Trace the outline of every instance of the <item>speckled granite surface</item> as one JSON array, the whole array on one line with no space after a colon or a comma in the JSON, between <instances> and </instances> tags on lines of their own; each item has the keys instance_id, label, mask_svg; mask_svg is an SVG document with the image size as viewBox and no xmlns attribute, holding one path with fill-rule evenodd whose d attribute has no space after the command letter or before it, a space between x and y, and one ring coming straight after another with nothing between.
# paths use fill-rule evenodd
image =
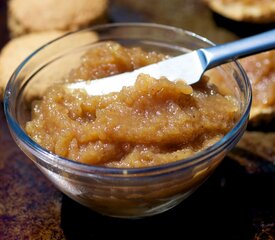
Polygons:
<instances>
[{"instance_id":1,"label":"speckled granite surface","mask_svg":"<svg viewBox=\"0 0 275 240\"><path fill-rule=\"evenodd\" d=\"M53 187L51 183L38 171L33 163L27 157L23 155L21 151L10 137L5 121L1 103L0 108L0 164L0 239L53 239L55 240L64 239L63 231L60 227L61 221L61 193Z\"/></svg>"},{"instance_id":2,"label":"speckled granite surface","mask_svg":"<svg viewBox=\"0 0 275 240\"><path fill-rule=\"evenodd\" d=\"M7 128L1 102L0 107L0 240L27 239L102 239L111 238L129 239L132 235L143 239L150 236L155 238L162 237L173 239L183 238L188 239L229 239L233 240L264 239L270 240L275 239L275 199L274 195L275 183L275 172L274 168L275 156L274 149L271 144L269 157L249 152L249 147L242 145L232 151L230 158L226 158L216 171L200 189L184 202L172 210L158 216L141 220L121 220L104 217L83 207L61 194L39 171L14 143ZM162 23L179 27L196 32L207 37L215 42L224 42L265 30L275 26L241 24L237 24L212 13L198 0L111 0L109 11L109 22L137 21ZM0 49L8 39L6 25L6 9L4 0L0 0ZM266 125L264 130L274 131L274 127ZM252 142L255 135L246 137ZM264 142L266 135L260 135ZM271 141L275 144L275 135Z\"/></svg>"}]
</instances>

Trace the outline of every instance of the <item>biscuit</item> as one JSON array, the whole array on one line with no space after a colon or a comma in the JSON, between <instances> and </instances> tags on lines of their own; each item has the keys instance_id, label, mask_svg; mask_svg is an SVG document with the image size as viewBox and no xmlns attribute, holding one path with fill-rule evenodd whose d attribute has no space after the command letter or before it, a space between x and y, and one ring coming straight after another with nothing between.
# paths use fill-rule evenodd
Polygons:
<instances>
[{"instance_id":1,"label":"biscuit","mask_svg":"<svg viewBox=\"0 0 275 240\"><path fill-rule=\"evenodd\" d=\"M48 32L33 33L27 34L11 40L5 45L0 54L0 101L3 97L3 93L7 83L15 70L23 60L27 57L34 51L41 46L52 40L65 34L65 32L59 31L46 31ZM77 34L71 34L67 36L60 41L55 42L54 47L48 47L47 55L45 55L46 61L51 57L51 49L53 53L58 52L73 50L77 46L82 45L80 44L86 45L96 41L98 38L95 32L87 31L82 31ZM41 80L35 87L34 85L32 91L35 95L39 94L40 90L47 84L47 79L52 78L53 76L57 78L63 75L65 71L68 71L68 64L62 70L60 67L58 72L52 71L51 66L47 67L47 73L44 73L40 80ZM73 67L78 60L77 58L73 58L70 63ZM31 98L33 94L30 94L29 98Z\"/></svg>"},{"instance_id":2,"label":"biscuit","mask_svg":"<svg viewBox=\"0 0 275 240\"><path fill-rule=\"evenodd\" d=\"M10 31L10 35L14 37L28 33L52 30L71 31L86 27L92 24L105 21L105 17L108 4L108 0L57 0L45 0L41 1L33 0L10 0L8 3L8 26Z\"/></svg>"},{"instance_id":3,"label":"biscuit","mask_svg":"<svg viewBox=\"0 0 275 240\"><path fill-rule=\"evenodd\" d=\"M248 172L253 173L257 172L257 173L261 172L274 174L275 168L275 133L273 132L265 133L267 132L256 132L246 131L242 137L240 141L228 154L229 157L245 167Z\"/></svg>"},{"instance_id":4,"label":"biscuit","mask_svg":"<svg viewBox=\"0 0 275 240\"><path fill-rule=\"evenodd\" d=\"M21 62L30 54L36 49L40 46L64 34L64 32L58 31L50 31L52 32L36 33L30 34L11 40L5 45L0 54L0 99L2 99L3 93L6 85L9 79L14 71Z\"/></svg>"},{"instance_id":5,"label":"biscuit","mask_svg":"<svg viewBox=\"0 0 275 240\"><path fill-rule=\"evenodd\" d=\"M262 1L258 0L204 0L206 3L212 10L225 17L237 21L251 22L258 23L270 23L275 22L275 0L266 0Z\"/></svg>"},{"instance_id":6,"label":"biscuit","mask_svg":"<svg viewBox=\"0 0 275 240\"><path fill-rule=\"evenodd\" d=\"M250 122L254 125L258 125L263 122L270 122L275 116L275 50L270 51L248 57L240 60L240 61L250 80L252 87L252 105L250 113Z\"/></svg>"},{"instance_id":7,"label":"biscuit","mask_svg":"<svg viewBox=\"0 0 275 240\"><path fill-rule=\"evenodd\" d=\"M275 133L273 132L266 133L262 132L256 132L246 131L239 143L238 143L237 147L239 147L258 155L267 160L275 164Z\"/></svg>"}]
</instances>

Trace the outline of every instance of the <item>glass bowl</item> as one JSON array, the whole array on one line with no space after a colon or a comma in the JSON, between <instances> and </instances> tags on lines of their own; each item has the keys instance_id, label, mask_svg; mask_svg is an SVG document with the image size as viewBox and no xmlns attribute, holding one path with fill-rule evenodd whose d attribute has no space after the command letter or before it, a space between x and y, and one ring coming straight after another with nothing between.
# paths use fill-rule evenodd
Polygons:
<instances>
[{"instance_id":1,"label":"glass bowl","mask_svg":"<svg viewBox=\"0 0 275 240\"><path fill-rule=\"evenodd\" d=\"M120 43L125 46L139 46L146 50L152 50L174 56L193 50L214 45L210 41L191 32L172 27L154 24L134 23L125 23L123 24L107 24L76 32L67 34L45 45L30 55L17 69L11 78L5 91L4 106L7 122L14 140L22 150L50 180L58 189L76 201L104 215L125 218L138 218L157 214L165 211L177 205L191 194L205 181L218 165L227 153L239 140L245 131L251 103L251 91L248 79L245 73L237 62L230 63L211 70L214 77L218 76L219 84L226 88L237 100L240 106L241 116L232 130L225 135L222 139L212 146L189 158L153 167L126 169L104 167L87 165L66 159L47 151L31 139L24 130L25 124L30 118L30 110L31 100L38 96L43 95L43 91L50 86L63 81L72 69L80 63L81 56L89 49L101 42L112 40ZM96 41L94 33L98 35Z\"/></svg>"}]
</instances>

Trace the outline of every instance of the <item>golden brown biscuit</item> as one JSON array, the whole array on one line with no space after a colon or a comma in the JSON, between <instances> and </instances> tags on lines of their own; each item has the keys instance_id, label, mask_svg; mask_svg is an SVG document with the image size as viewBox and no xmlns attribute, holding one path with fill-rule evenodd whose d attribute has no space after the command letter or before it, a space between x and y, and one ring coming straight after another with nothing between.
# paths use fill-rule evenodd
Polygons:
<instances>
[{"instance_id":1,"label":"golden brown biscuit","mask_svg":"<svg viewBox=\"0 0 275 240\"><path fill-rule=\"evenodd\" d=\"M204 0L211 9L216 12L228 18L238 21L252 22L259 23L270 23L275 21L275 0Z\"/></svg>"},{"instance_id":2,"label":"golden brown biscuit","mask_svg":"<svg viewBox=\"0 0 275 240\"><path fill-rule=\"evenodd\" d=\"M252 85L252 106L250 114L250 122L257 125L261 122L266 121L270 121L275 115L275 50L270 51L255 55L239 60L246 71Z\"/></svg>"},{"instance_id":3,"label":"golden brown biscuit","mask_svg":"<svg viewBox=\"0 0 275 240\"><path fill-rule=\"evenodd\" d=\"M36 49L40 46L64 34L64 32L58 31L50 31L52 32L37 33L29 34L12 40L6 44L6 45L2 50L0 54L0 99L2 99L3 92L6 85L9 79L16 68L24 59Z\"/></svg>"},{"instance_id":4,"label":"golden brown biscuit","mask_svg":"<svg viewBox=\"0 0 275 240\"><path fill-rule=\"evenodd\" d=\"M260 132L250 132L246 131L241 140L238 144L237 146L260 156L268 161L269 161L275 164L275 133L272 132L268 133Z\"/></svg>"},{"instance_id":5,"label":"golden brown biscuit","mask_svg":"<svg viewBox=\"0 0 275 240\"><path fill-rule=\"evenodd\" d=\"M45 0L41 1L33 0L10 0L8 6L8 24L12 37L17 36L31 32L35 32L53 30L70 31L85 27L91 24L101 22L104 18L106 12L108 0L57 0Z\"/></svg>"},{"instance_id":6,"label":"golden brown biscuit","mask_svg":"<svg viewBox=\"0 0 275 240\"><path fill-rule=\"evenodd\" d=\"M44 44L66 33L65 32L59 31L46 31L48 32L33 33L27 34L11 40L4 47L0 53L0 100L2 99L4 90L6 85L12 74L21 62L29 55L35 50ZM97 40L97 35L93 32L86 31L82 31L77 34L72 34L68 36L61 41L55 42L54 47L47 48L47 54L45 58L49 58L57 52L62 52L64 48L67 52L68 50L73 49L81 44L85 45ZM43 88L41 84L45 87L45 84L47 84L47 79L54 77L59 78L63 73L68 71L68 66L64 64L64 69L59 68L57 72L52 70L51 66L47 67L48 71L41 76L40 75L40 80L37 85L32 87L32 93L27 97L31 98L33 94L38 95ZM71 60L70 64L74 65L78 60L77 58Z\"/></svg>"},{"instance_id":7,"label":"golden brown biscuit","mask_svg":"<svg viewBox=\"0 0 275 240\"><path fill-rule=\"evenodd\" d=\"M229 152L228 156L236 161L247 169L247 171L252 173L257 172L267 172L274 173L275 167L275 133L273 132L268 133L262 132L254 132L246 131L240 141L234 149Z\"/></svg>"}]
</instances>

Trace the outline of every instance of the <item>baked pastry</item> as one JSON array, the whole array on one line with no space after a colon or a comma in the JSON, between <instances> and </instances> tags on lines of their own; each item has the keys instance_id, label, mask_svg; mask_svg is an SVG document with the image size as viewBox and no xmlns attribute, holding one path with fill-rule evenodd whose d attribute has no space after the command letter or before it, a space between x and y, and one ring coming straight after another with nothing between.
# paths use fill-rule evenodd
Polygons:
<instances>
[{"instance_id":1,"label":"baked pastry","mask_svg":"<svg viewBox=\"0 0 275 240\"><path fill-rule=\"evenodd\" d=\"M252 106L250 114L250 119L252 123L257 124L260 122L267 121L271 120L275 115L275 50L258 54L239 60L247 73L252 85Z\"/></svg>"},{"instance_id":2,"label":"baked pastry","mask_svg":"<svg viewBox=\"0 0 275 240\"><path fill-rule=\"evenodd\" d=\"M247 131L243 136L241 140L238 144L237 146L250 152L256 154L270 162L275 164L275 133L271 132L270 133L258 132L253 132Z\"/></svg>"},{"instance_id":3,"label":"baked pastry","mask_svg":"<svg viewBox=\"0 0 275 240\"><path fill-rule=\"evenodd\" d=\"M52 31L50 32L36 33L30 34L11 40L5 45L0 54L0 99L2 99L4 89L9 79L16 68L24 59L36 49L40 46L64 34L64 32L58 31Z\"/></svg>"},{"instance_id":4,"label":"baked pastry","mask_svg":"<svg viewBox=\"0 0 275 240\"><path fill-rule=\"evenodd\" d=\"M53 30L70 31L85 27L91 24L101 22L105 17L107 6L107 0L57 0L45 0L41 1L33 0L10 0L8 3L8 26L12 37L18 36L24 34L31 32L35 32Z\"/></svg>"},{"instance_id":5,"label":"baked pastry","mask_svg":"<svg viewBox=\"0 0 275 240\"><path fill-rule=\"evenodd\" d=\"M239 163L246 168L247 171L252 173L257 172L264 172L273 174L275 169L275 133L273 132L268 133L260 132L254 132L246 131L237 146L230 151L228 155L231 158L235 160Z\"/></svg>"},{"instance_id":6,"label":"baked pastry","mask_svg":"<svg viewBox=\"0 0 275 240\"><path fill-rule=\"evenodd\" d=\"M228 18L238 21L252 22L259 23L268 23L275 22L275 0L204 0L211 9L216 12Z\"/></svg>"},{"instance_id":7,"label":"baked pastry","mask_svg":"<svg viewBox=\"0 0 275 240\"><path fill-rule=\"evenodd\" d=\"M35 50L44 44L66 33L61 31L46 31L48 32L33 33L27 34L11 40L6 44L0 53L0 100L2 99L4 90L8 81L15 70L22 61ZM69 47L73 49L75 45L81 44L85 45L95 41L98 39L96 33L89 31L84 31L76 35L72 34L72 35L66 37L66 41L56 42L54 48L52 48L53 51L66 48L68 51ZM40 76L40 81L38 85L32 89L34 95L40 94L41 84L47 84L45 79L53 77L58 77L57 74L62 75L67 69L66 65L63 69L59 69L58 73L49 71L42 76ZM78 61L78 59L76 58L70 61ZM30 98L32 97L31 93L29 97ZM74 62L71 63L74 64ZM47 68L50 69L50 67Z\"/></svg>"}]
</instances>

